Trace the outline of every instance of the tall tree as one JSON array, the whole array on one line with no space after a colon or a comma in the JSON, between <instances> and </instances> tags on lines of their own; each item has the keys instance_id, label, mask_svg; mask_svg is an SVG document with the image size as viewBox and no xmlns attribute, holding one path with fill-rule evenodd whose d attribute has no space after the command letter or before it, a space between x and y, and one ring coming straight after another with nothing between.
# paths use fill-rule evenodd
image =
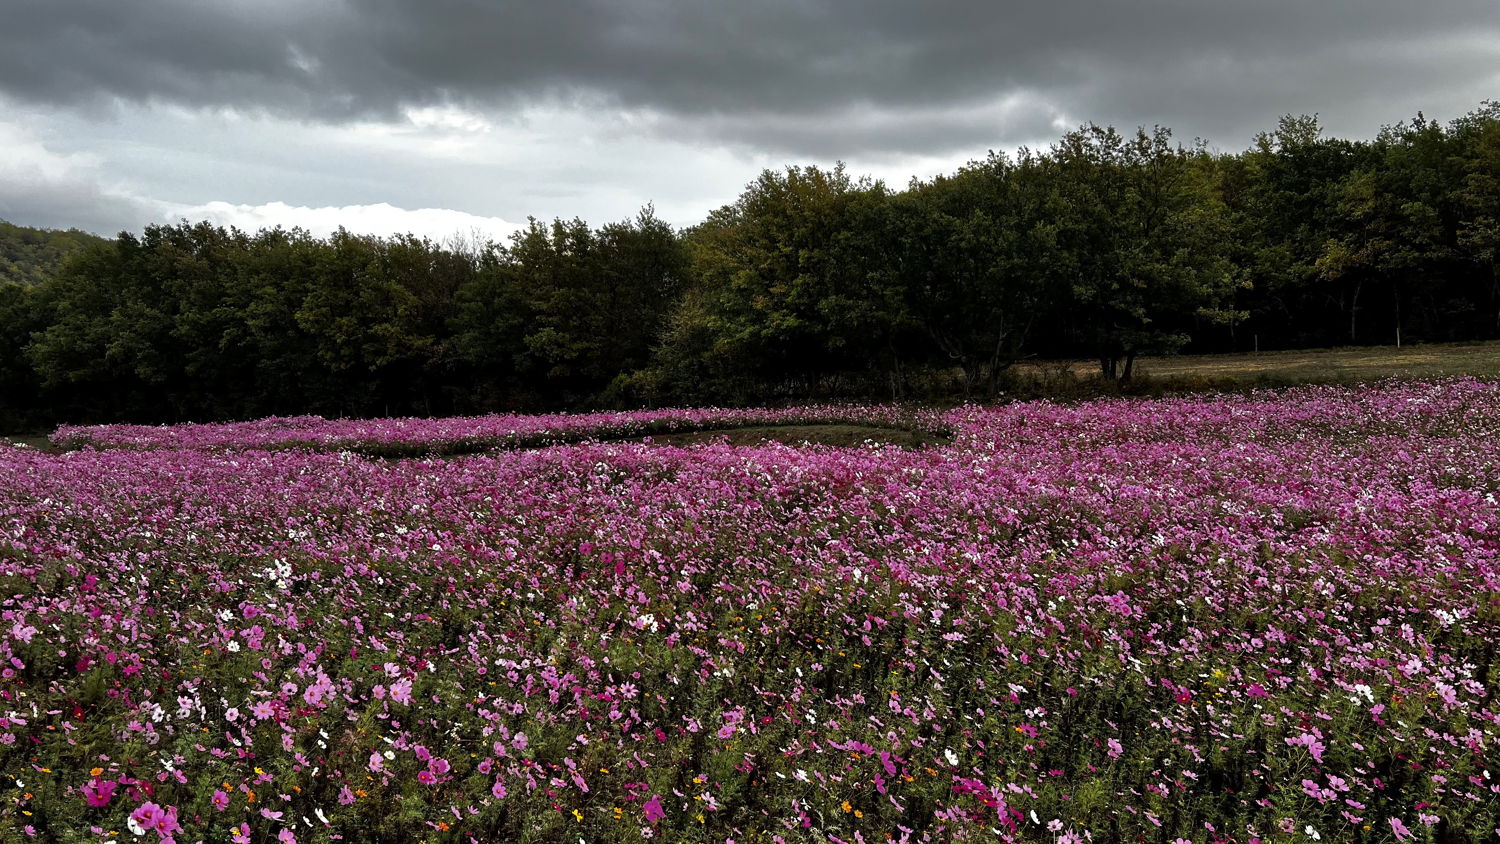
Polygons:
<instances>
[{"instance_id":1,"label":"tall tree","mask_svg":"<svg viewBox=\"0 0 1500 844\"><path fill-rule=\"evenodd\" d=\"M719 209L688 234L688 246L699 290L688 304L702 310L716 337L700 372L742 373L769 389L814 394L834 389L840 373L873 373L871 364L882 357L900 323L901 294L887 269L888 248L884 225L888 192L879 182L852 180L841 164L830 171L811 166L764 171L732 205Z\"/></svg>"},{"instance_id":2,"label":"tall tree","mask_svg":"<svg viewBox=\"0 0 1500 844\"><path fill-rule=\"evenodd\" d=\"M899 267L911 318L934 345L939 364L957 366L963 374L966 396L981 387L988 396L996 391L998 375L1021 356L1034 327L1052 314L1058 278L1052 256L1056 246L1057 195L1052 189L1049 161L1025 149L1014 159L994 152L983 162L972 162L952 176L915 184L895 202L901 226Z\"/></svg>"},{"instance_id":3,"label":"tall tree","mask_svg":"<svg viewBox=\"0 0 1500 844\"><path fill-rule=\"evenodd\" d=\"M1066 295L1077 333L1096 353L1105 379L1130 378L1138 354L1175 352L1190 339L1184 329L1194 317L1213 317L1237 280L1227 259L1228 215L1210 188L1202 149L1189 150L1171 143L1170 132L1162 127L1127 138L1112 129L1092 125L1066 135L1052 150L1062 214L1058 221L1058 262L1068 281Z\"/></svg>"}]
</instances>

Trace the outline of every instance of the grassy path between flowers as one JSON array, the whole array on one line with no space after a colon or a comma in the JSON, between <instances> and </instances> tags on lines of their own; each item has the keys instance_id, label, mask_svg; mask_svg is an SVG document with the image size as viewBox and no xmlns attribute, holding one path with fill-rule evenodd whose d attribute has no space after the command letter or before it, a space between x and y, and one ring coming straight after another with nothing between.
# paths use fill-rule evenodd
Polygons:
<instances>
[{"instance_id":1,"label":"grassy path between flowers","mask_svg":"<svg viewBox=\"0 0 1500 844\"><path fill-rule=\"evenodd\" d=\"M900 428L838 424L813 424L809 425L765 426L680 432L647 437L633 437L627 439L658 445L678 446L725 441L733 445L753 445L774 441L796 446L806 445L859 446L867 443L888 444L910 449L947 444L948 438L929 432ZM44 435L18 435L0 435L0 443L13 443L48 451L57 451Z\"/></svg>"},{"instance_id":2,"label":"grassy path between flowers","mask_svg":"<svg viewBox=\"0 0 1500 844\"><path fill-rule=\"evenodd\" d=\"M895 445L904 448L917 448L946 444L949 439L932 433L899 428L835 424L791 426L759 426L674 433L638 439L652 444L679 446L696 443L726 441L732 445L753 445L771 441L794 445L858 446L870 442Z\"/></svg>"}]
</instances>

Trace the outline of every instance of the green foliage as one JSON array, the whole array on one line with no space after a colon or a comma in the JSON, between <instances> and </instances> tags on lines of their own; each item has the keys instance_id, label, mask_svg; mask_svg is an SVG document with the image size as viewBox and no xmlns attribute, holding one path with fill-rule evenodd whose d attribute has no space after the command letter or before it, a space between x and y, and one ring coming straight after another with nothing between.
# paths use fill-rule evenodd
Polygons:
<instances>
[{"instance_id":1,"label":"green foliage","mask_svg":"<svg viewBox=\"0 0 1500 844\"><path fill-rule=\"evenodd\" d=\"M1012 364L1031 357L1096 359L1105 382L1129 382L1137 355L1500 339L1500 104L1488 103L1446 126L1421 117L1385 128L1372 142L1327 138L1315 116L1287 116L1242 154L1226 155L1175 143L1166 129L1128 133L1089 124L1045 150L989 156L899 192L836 167L797 166L762 172L735 200L680 234L647 207L631 219L596 228L581 220L532 221L504 243L364 237L341 231L326 239L278 228L253 234L185 222L103 240L77 232L47 232L0 224L0 425L12 429L97 420L181 421L313 412L336 415L437 414L655 404L767 403L814 398L948 399L993 396L1015 386Z\"/></svg>"},{"instance_id":2,"label":"green foliage","mask_svg":"<svg viewBox=\"0 0 1500 844\"><path fill-rule=\"evenodd\" d=\"M965 396L981 387L987 395L994 395L1001 372L1020 356L1033 329L1057 303L1061 264L1054 260L1061 216L1066 212L1051 187L1050 172L1036 155L1024 150L1016 160L993 152L985 161L972 163L951 177L940 177L927 184L918 183L896 201L898 271L905 291L907 311L931 344L928 348L961 370Z\"/></svg>"},{"instance_id":3,"label":"green foliage","mask_svg":"<svg viewBox=\"0 0 1500 844\"><path fill-rule=\"evenodd\" d=\"M1079 324L1075 329L1095 350L1105 378L1129 378L1134 357L1143 353L1176 352L1191 339L1179 327L1186 316L1219 312L1236 280L1227 256L1228 222L1226 209L1213 192L1204 153L1171 146L1169 130L1139 131L1129 139L1109 128L1090 126L1066 135L1053 150L1052 163L1057 172L1056 189L1067 212L1059 221L1057 261L1065 267L1067 288L1063 294Z\"/></svg>"},{"instance_id":4,"label":"green foliage","mask_svg":"<svg viewBox=\"0 0 1500 844\"><path fill-rule=\"evenodd\" d=\"M679 382L708 385L711 391L734 395L755 384L754 389L798 395L826 393L837 376L865 369L885 356L903 321L901 290L890 268L889 194L882 183L851 179L841 164L829 172L813 166L764 171L733 204L719 209L686 236L696 291L681 301L670 323L664 358Z\"/></svg>"},{"instance_id":5,"label":"green foliage","mask_svg":"<svg viewBox=\"0 0 1500 844\"><path fill-rule=\"evenodd\" d=\"M41 229L18 226L0 219L0 285L8 283L31 285L39 283L52 275L68 256L103 241L100 237L76 229L62 230Z\"/></svg>"}]
</instances>

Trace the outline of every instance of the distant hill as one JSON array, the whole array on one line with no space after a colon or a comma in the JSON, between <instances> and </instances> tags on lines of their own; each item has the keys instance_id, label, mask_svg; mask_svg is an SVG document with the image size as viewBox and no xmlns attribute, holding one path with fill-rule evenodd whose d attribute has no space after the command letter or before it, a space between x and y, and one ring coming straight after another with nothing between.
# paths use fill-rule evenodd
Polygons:
<instances>
[{"instance_id":1,"label":"distant hill","mask_svg":"<svg viewBox=\"0 0 1500 844\"><path fill-rule=\"evenodd\" d=\"M67 256L92 244L106 242L103 238L75 229L63 231L19 226L0 220L0 284L11 282L34 284L50 276Z\"/></svg>"}]
</instances>

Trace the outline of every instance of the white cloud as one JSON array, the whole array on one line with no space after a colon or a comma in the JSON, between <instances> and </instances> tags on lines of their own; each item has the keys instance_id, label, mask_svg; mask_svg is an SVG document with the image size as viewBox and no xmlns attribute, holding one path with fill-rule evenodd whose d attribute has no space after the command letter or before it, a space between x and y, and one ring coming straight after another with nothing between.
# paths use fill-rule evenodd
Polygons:
<instances>
[{"instance_id":1,"label":"white cloud","mask_svg":"<svg viewBox=\"0 0 1500 844\"><path fill-rule=\"evenodd\" d=\"M35 130L17 123L0 122L0 149L7 151L0 158L0 218L19 224L55 228L80 228L107 235L123 230L137 231L148 224L204 220L249 231L272 227L302 227L317 236L327 236L342 226L353 233L385 236L408 233L442 242L455 235L502 240L523 226L501 218L442 208L406 209L387 203L311 206L274 201L256 204L215 201L188 204L145 195L126 182L110 178L105 160L92 152L57 152Z\"/></svg>"},{"instance_id":2,"label":"white cloud","mask_svg":"<svg viewBox=\"0 0 1500 844\"><path fill-rule=\"evenodd\" d=\"M5 152L0 158L0 218L21 224L60 228L78 227L108 234L150 216L150 207L122 185L106 181L99 157L85 153L62 154L49 149L32 129L14 123L0 122L0 146Z\"/></svg>"},{"instance_id":3,"label":"white cloud","mask_svg":"<svg viewBox=\"0 0 1500 844\"><path fill-rule=\"evenodd\" d=\"M171 219L207 220L215 224L251 231L278 226L286 228L301 227L316 236L325 237L342 227L354 233L384 236L407 233L443 242L455 235L468 236L477 234L480 240L503 240L524 226L496 217L483 217L456 210L432 208L404 209L386 203L319 207L295 206L280 202L251 205L214 201L192 206L163 204L163 216Z\"/></svg>"}]
</instances>

